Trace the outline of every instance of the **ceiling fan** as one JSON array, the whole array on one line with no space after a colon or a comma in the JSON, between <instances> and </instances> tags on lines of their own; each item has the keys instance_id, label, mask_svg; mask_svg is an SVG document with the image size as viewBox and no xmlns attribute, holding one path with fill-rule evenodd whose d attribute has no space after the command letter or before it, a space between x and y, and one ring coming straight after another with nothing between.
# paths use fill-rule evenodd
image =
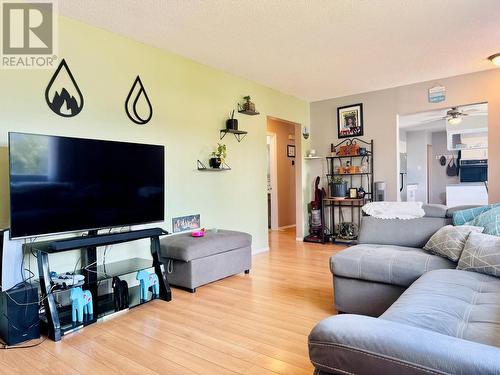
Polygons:
<instances>
[{"instance_id":1,"label":"ceiling fan","mask_svg":"<svg viewBox=\"0 0 500 375\"><path fill-rule=\"evenodd\" d=\"M445 119L451 125L457 125L461 123L463 119L463 117L470 115L459 109L459 107L452 107L451 109L446 112L446 116L445 116L441 119Z\"/></svg>"}]
</instances>

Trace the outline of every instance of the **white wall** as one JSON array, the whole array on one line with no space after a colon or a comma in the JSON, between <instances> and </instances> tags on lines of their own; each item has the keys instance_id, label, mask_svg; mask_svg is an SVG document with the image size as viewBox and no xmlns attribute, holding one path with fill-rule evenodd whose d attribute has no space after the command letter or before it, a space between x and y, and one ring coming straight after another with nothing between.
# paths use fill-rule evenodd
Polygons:
<instances>
[{"instance_id":1,"label":"white wall","mask_svg":"<svg viewBox=\"0 0 500 375\"><path fill-rule=\"evenodd\" d=\"M427 145L430 144L429 139L429 135L427 131L407 131L407 140L406 144L407 150L407 184L413 184L417 185L416 196L416 201L427 203Z\"/></svg>"},{"instance_id":2,"label":"white wall","mask_svg":"<svg viewBox=\"0 0 500 375\"><path fill-rule=\"evenodd\" d=\"M399 132L399 152L402 153L406 153L407 151L407 132L403 130L400 129Z\"/></svg>"}]
</instances>

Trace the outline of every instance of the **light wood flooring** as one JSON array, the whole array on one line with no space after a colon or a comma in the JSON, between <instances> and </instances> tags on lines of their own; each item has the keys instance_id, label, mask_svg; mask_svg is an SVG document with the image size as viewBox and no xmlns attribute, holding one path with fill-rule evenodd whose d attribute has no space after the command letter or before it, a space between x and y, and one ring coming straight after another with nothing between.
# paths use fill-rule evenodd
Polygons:
<instances>
[{"instance_id":1,"label":"light wood flooring","mask_svg":"<svg viewBox=\"0 0 500 375\"><path fill-rule=\"evenodd\" d=\"M112 319L88 327L65 337L58 343L47 340L37 347L26 349L0 350L0 374L176 374L246 374L250 375L301 374L311 375L313 368L308 359L307 336L311 329L318 321L335 313L332 304L332 278L329 269L329 256L343 248L338 246L301 243L295 240L295 231L291 230L270 232L270 252L255 255L250 275L240 274L200 288L194 295L174 288L172 302L155 301L121 314Z\"/></svg>"}]
</instances>

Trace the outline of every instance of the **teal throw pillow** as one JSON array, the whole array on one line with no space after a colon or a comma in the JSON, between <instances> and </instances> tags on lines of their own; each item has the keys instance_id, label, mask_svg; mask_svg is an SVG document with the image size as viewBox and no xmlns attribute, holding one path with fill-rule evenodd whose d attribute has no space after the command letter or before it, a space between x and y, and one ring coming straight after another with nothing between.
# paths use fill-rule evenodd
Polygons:
<instances>
[{"instance_id":1,"label":"teal throw pillow","mask_svg":"<svg viewBox=\"0 0 500 375\"><path fill-rule=\"evenodd\" d=\"M473 220L465 224L468 225L479 226L484 228L483 233L496 236L500 236L500 206L499 206L482 213Z\"/></svg>"},{"instance_id":2,"label":"teal throw pillow","mask_svg":"<svg viewBox=\"0 0 500 375\"><path fill-rule=\"evenodd\" d=\"M467 209L457 211L453 213L453 225L463 225L473 220L477 217L485 212L497 207L500 207L500 204L491 204L493 205L488 205Z\"/></svg>"}]
</instances>

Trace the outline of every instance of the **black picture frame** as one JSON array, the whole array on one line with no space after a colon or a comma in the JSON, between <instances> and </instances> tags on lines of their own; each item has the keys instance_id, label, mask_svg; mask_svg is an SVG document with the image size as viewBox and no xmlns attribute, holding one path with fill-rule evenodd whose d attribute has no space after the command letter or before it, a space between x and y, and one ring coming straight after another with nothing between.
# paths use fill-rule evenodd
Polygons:
<instances>
[{"instance_id":1,"label":"black picture frame","mask_svg":"<svg viewBox=\"0 0 500 375\"><path fill-rule=\"evenodd\" d=\"M363 103L356 103L358 104L346 105L348 106L337 107L337 122L338 138L346 138L362 136L364 135L363 114Z\"/></svg>"},{"instance_id":2,"label":"black picture frame","mask_svg":"<svg viewBox=\"0 0 500 375\"><path fill-rule=\"evenodd\" d=\"M287 145L287 157L291 158L295 158L295 145Z\"/></svg>"}]
</instances>

